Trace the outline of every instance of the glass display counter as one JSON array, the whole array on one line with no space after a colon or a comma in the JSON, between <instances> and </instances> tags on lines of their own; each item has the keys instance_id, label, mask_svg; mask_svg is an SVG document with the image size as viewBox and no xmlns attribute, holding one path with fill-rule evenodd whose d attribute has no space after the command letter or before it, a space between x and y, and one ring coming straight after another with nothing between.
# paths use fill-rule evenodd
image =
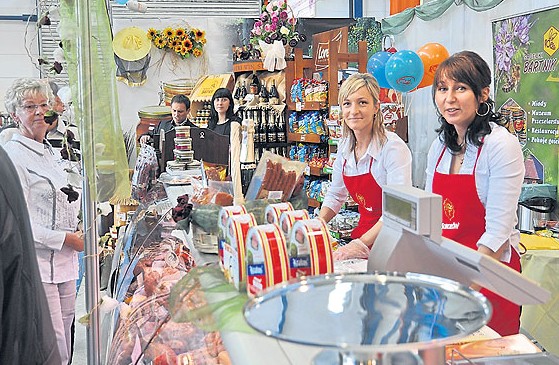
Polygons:
<instances>
[{"instance_id":1,"label":"glass display counter","mask_svg":"<svg viewBox=\"0 0 559 365\"><path fill-rule=\"evenodd\" d=\"M228 357L218 332L207 331L199 328L193 323L184 321L178 322L174 320L169 308L170 293L175 284L195 267L200 256L192 252L189 237L183 230L176 230L176 224L171 217L173 205L167 197L165 191L161 188L152 201L139 207L124 230L120 232L112 266L111 282L107 293L118 303L103 319L106 337L106 345L105 364L155 364L160 365L173 364L228 364Z\"/></svg>"}]
</instances>

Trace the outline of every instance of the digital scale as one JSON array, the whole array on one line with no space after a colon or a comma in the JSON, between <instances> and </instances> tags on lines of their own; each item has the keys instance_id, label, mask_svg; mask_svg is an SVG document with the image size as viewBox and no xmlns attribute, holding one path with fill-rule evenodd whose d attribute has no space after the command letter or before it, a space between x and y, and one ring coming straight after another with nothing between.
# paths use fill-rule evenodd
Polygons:
<instances>
[{"instance_id":1,"label":"digital scale","mask_svg":"<svg viewBox=\"0 0 559 365\"><path fill-rule=\"evenodd\" d=\"M390 271L422 273L451 279L468 286L475 284L488 289L519 305L545 303L550 297L550 292L498 261L484 254L441 236L442 212L442 196L409 186L384 186L383 191L383 226L371 250L368 263L368 271Z\"/></svg>"}]
</instances>

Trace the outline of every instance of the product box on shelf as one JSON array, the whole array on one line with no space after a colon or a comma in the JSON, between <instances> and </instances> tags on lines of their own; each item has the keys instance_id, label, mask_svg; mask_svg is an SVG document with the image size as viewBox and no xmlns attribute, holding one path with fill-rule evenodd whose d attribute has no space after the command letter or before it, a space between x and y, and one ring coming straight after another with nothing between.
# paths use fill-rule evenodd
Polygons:
<instances>
[{"instance_id":1,"label":"product box on shelf","mask_svg":"<svg viewBox=\"0 0 559 365\"><path fill-rule=\"evenodd\" d=\"M219 212L217 225L218 227L218 249L219 263L222 268L224 268L224 253L223 251L225 242L228 235L228 221L229 217L237 215L243 215L247 213L246 208L241 205L235 205L231 206L222 207Z\"/></svg>"},{"instance_id":2,"label":"product box on shelf","mask_svg":"<svg viewBox=\"0 0 559 365\"><path fill-rule=\"evenodd\" d=\"M266 207L265 212L266 222L272 224L272 223L279 224L279 219L282 213L288 211L292 211L293 207L291 203L287 202L283 202L285 203L280 203L270 204Z\"/></svg>"}]
</instances>

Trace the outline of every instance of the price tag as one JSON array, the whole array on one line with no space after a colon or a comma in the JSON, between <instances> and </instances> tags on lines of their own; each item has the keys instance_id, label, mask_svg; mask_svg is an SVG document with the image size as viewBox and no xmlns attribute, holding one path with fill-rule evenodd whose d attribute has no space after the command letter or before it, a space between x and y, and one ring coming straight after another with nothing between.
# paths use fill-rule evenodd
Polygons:
<instances>
[{"instance_id":1,"label":"price tag","mask_svg":"<svg viewBox=\"0 0 559 365\"><path fill-rule=\"evenodd\" d=\"M304 172L306 175L310 175L310 166L307 165L305 168Z\"/></svg>"},{"instance_id":2,"label":"price tag","mask_svg":"<svg viewBox=\"0 0 559 365\"><path fill-rule=\"evenodd\" d=\"M300 141L305 141L306 137L306 135L305 134L301 134L300 137Z\"/></svg>"},{"instance_id":3,"label":"price tag","mask_svg":"<svg viewBox=\"0 0 559 365\"><path fill-rule=\"evenodd\" d=\"M269 191L268 194L268 199L281 199L283 195L283 191Z\"/></svg>"},{"instance_id":4,"label":"price tag","mask_svg":"<svg viewBox=\"0 0 559 365\"><path fill-rule=\"evenodd\" d=\"M296 111L301 111L302 109L302 103L299 101L297 101L295 107Z\"/></svg>"}]
</instances>

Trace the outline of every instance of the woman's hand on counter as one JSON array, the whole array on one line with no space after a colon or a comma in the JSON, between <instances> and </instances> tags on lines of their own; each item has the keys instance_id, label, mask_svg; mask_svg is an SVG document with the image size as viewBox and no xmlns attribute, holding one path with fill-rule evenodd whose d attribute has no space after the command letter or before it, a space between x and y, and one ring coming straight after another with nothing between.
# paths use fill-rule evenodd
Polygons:
<instances>
[{"instance_id":1,"label":"woman's hand on counter","mask_svg":"<svg viewBox=\"0 0 559 365\"><path fill-rule=\"evenodd\" d=\"M340 247L337 250L333 252L333 256L334 260L362 259L368 259L369 254L370 250L368 246L360 239L354 239L347 244Z\"/></svg>"}]
</instances>

